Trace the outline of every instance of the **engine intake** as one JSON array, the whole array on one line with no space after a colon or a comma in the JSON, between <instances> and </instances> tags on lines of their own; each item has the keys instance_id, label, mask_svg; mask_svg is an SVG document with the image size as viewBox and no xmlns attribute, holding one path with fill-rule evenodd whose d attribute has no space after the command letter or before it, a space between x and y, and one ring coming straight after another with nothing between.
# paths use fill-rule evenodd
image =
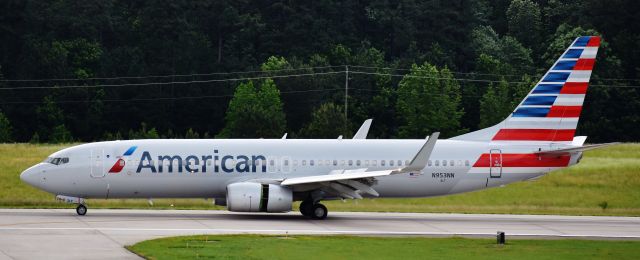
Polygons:
<instances>
[{"instance_id":1,"label":"engine intake","mask_svg":"<svg viewBox=\"0 0 640 260\"><path fill-rule=\"evenodd\" d=\"M286 212L291 211L293 199L292 192L290 188L272 184L265 184L246 182L241 182L227 185L227 208L229 211L244 212Z\"/></svg>"}]
</instances>

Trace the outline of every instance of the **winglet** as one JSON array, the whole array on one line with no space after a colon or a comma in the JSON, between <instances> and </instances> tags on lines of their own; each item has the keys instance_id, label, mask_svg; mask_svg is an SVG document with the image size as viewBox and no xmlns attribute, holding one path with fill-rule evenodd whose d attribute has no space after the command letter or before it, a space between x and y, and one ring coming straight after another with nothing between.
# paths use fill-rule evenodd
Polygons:
<instances>
[{"instance_id":1,"label":"winglet","mask_svg":"<svg viewBox=\"0 0 640 260\"><path fill-rule=\"evenodd\" d=\"M372 119L366 119L359 129L352 139L366 139L366 138L372 122Z\"/></svg>"},{"instance_id":2,"label":"winglet","mask_svg":"<svg viewBox=\"0 0 640 260\"><path fill-rule=\"evenodd\" d=\"M398 172L406 172L419 171L426 167L428 161L431 153L433 150L439 136L439 132L436 132L431 135L420 150L414 157L409 165L403 168Z\"/></svg>"}]
</instances>

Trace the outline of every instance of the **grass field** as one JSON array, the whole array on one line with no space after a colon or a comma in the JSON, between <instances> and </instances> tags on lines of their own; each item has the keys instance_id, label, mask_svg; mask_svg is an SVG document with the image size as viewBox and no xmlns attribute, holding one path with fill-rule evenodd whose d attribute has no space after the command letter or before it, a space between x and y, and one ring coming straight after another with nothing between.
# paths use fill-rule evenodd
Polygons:
<instances>
[{"instance_id":1,"label":"grass field","mask_svg":"<svg viewBox=\"0 0 640 260\"><path fill-rule=\"evenodd\" d=\"M235 235L211 236L197 236L175 237L144 241L126 248L148 259L185 259L208 258L235 259L430 259L567 259L636 259L640 252L640 241L604 241L582 240L507 240L506 245L497 245L495 240L491 239L388 237L326 236L287 236Z\"/></svg>"},{"instance_id":2,"label":"grass field","mask_svg":"<svg viewBox=\"0 0 640 260\"><path fill-rule=\"evenodd\" d=\"M516 183L503 187L456 195L432 198L408 199L371 199L348 201L333 201L325 203L330 210L337 211L425 212L491 213L536 214L589 215L613 215L640 216L640 144L625 144L587 152L579 165L560 171L552 173L536 181ZM21 182L19 176L21 171L42 160L51 153L66 146L59 145L0 144L0 207L52 207L71 208L72 206L54 201L54 196L31 187ZM223 209L212 205L211 200L197 199L167 199L155 201L153 208L202 209ZM89 200L89 206L96 208L150 208L145 200L121 200Z\"/></svg>"}]
</instances>

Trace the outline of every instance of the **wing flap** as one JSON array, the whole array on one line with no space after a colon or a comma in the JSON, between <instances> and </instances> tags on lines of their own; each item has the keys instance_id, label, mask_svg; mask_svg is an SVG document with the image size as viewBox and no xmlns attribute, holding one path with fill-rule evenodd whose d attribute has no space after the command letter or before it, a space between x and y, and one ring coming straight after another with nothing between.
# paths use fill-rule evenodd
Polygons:
<instances>
[{"instance_id":1,"label":"wing flap","mask_svg":"<svg viewBox=\"0 0 640 260\"><path fill-rule=\"evenodd\" d=\"M292 178L286 179L282 181L281 185L292 185L312 183L326 182L335 181L355 179L377 177L391 175L395 170L384 170L382 171L370 171L368 172L364 171L352 172L348 172L337 174L318 175L301 177Z\"/></svg>"}]
</instances>

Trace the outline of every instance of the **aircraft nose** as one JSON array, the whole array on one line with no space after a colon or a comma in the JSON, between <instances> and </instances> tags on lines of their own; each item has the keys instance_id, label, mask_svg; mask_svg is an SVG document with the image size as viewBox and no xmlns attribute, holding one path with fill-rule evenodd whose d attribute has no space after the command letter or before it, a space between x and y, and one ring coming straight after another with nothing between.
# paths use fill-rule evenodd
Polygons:
<instances>
[{"instance_id":1,"label":"aircraft nose","mask_svg":"<svg viewBox=\"0 0 640 260\"><path fill-rule=\"evenodd\" d=\"M36 166L32 166L24 171L20 174L20 179L24 182L32 186L36 186L37 182L37 178L35 169L33 169L37 167Z\"/></svg>"}]
</instances>

